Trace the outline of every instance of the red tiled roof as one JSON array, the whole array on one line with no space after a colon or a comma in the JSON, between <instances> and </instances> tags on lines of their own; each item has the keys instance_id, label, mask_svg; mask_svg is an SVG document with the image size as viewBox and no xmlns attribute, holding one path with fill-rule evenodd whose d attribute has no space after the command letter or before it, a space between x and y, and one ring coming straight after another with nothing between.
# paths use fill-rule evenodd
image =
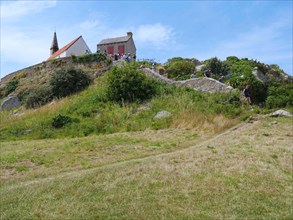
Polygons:
<instances>
[{"instance_id":1,"label":"red tiled roof","mask_svg":"<svg viewBox=\"0 0 293 220\"><path fill-rule=\"evenodd\" d=\"M50 60L58 56L67 50L83 36L79 36L79 37L72 41L68 44L59 50L57 51L46 60Z\"/></svg>"}]
</instances>

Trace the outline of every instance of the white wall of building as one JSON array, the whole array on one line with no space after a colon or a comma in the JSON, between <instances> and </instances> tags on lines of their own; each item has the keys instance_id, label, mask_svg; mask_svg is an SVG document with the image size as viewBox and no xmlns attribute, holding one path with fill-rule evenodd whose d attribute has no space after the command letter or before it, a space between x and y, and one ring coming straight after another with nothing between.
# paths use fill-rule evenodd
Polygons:
<instances>
[{"instance_id":1,"label":"white wall of building","mask_svg":"<svg viewBox=\"0 0 293 220\"><path fill-rule=\"evenodd\" d=\"M72 55L78 56L84 54L86 54L87 49L91 54L91 52L89 48L82 37L78 39L66 52L66 56L68 57ZM62 52L61 56L63 54Z\"/></svg>"}]
</instances>

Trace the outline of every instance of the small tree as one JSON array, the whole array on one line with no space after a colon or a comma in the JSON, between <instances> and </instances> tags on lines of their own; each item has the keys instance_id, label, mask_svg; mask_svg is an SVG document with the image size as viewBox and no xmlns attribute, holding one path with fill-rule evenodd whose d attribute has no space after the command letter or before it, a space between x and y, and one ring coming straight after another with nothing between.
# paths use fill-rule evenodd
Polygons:
<instances>
[{"instance_id":1,"label":"small tree","mask_svg":"<svg viewBox=\"0 0 293 220\"><path fill-rule=\"evenodd\" d=\"M88 75L84 74L82 70L80 69L76 69L71 68L67 69L60 69L55 72L52 77L50 81L50 83L52 90L53 96L58 98L67 96L77 92L81 91L85 88L91 83L91 79Z\"/></svg>"},{"instance_id":2,"label":"small tree","mask_svg":"<svg viewBox=\"0 0 293 220\"><path fill-rule=\"evenodd\" d=\"M110 71L108 72L107 79L107 96L109 100L114 101L121 102L127 102L142 101L151 98L155 93L155 83L153 79L146 77L142 71L137 70L136 66L132 64L128 64L130 65L119 67L115 67Z\"/></svg>"}]
</instances>

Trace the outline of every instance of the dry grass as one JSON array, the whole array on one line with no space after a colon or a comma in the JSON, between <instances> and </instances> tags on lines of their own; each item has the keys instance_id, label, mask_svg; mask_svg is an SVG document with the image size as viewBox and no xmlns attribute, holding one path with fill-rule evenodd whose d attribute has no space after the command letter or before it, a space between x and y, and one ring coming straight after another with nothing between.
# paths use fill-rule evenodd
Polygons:
<instances>
[{"instance_id":1,"label":"dry grass","mask_svg":"<svg viewBox=\"0 0 293 220\"><path fill-rule=\"evenodd\" d=\"M30 184L23 184L27 181L21 181L11 186L1 186L1 219L145 219L292 219L293 215L292 210L292 146L293 138L291 121L281 118L279 119L264 119L250 123L245 123L206 141L197 144L190 148L170 153L117 163L113 163L89 170L75 172L54 177L36 180ZM165 135L162 133L156 136L156 141ZM277 120L278 124L272 125L272 120ZM172 137L171 131L166 137ZM147 133L139 133L145 137Z\"/></svg>"},{"instance_id":2,"label":"dry grass","mask_svg":"<svg viewBox=\"0 0 293 220\"><path fill-rule=\"evenodd\" d=\"M171 127L173 128L184 129L192 129L197 128L204 131L210 132L211 134L215 134L223 131L239 123L239 121L235 119L229 119L223 115L218 115L208 116L201 112L191 111L184 109L178 115L178 116L172 119Z\"/></svg>"}]
</instances>

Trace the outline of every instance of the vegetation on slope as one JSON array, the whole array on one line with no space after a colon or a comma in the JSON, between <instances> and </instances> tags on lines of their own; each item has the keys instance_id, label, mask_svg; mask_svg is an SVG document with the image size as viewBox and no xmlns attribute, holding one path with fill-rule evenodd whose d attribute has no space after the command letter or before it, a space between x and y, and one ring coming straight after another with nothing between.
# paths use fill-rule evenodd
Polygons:
<instances>
[{"instance_id":1,"label":"vegetation on slope","mask_svg":"<svg viewBox=\"0 0 293 220\"><path fill-rule=\"evenodd\" d=\"M11 112L1 112L1 140L8 140L31 139L85 136L92 134L111 133L125 131L135 131L149 129L159 129L173 127L203 127L209 124L217 124L214 129L216 132L227 126L224 119L223 124L215 121L217 117L225 118L229 121L239 116L243 110L243 106L239 103L239 93L223 94L206 94L200 93L188 88L179 88L162 84L149 79L145 81L141 84L143 91L132 90L133 94L129 95L128 84L124 85L127 97L133 97L139 94L146 98L151 97L148 93L151 90L145 90L147 83L155 86L155 90L151 91L154 97L142 103L140 98L134 102L127 103L115 102L111 101L112 97L107 93L109 86L109 76L118 69L114 69L103 77L97 78L92 86L80 93L66 98L62 100L57 100L50 104L38 109L26 111L24 115L19 116L11 115ZM58 114L69 117L73 120L60 129L52 128L52 121ZM156 113L163 110L168 111L172 113L172 117L160 120L153 119ZM120 69L130 71L136 71L136 69L126 66ZM129 83L137 82L135 77L130 79L135 81ZM128 100L126 96L123 100ZM136 87L140 85L136 83Z\"/></svg>"},{"instance_id":2,"label":"vegetation on slope","mask_svg":"<svg viewBox=\"0 0 293 220\"><path fill-rule=\"evenodd\" d=\"M177 143L179 147L187 138L183 132L174 138L175 133L136 133L95 136L82 138L32 141L5 142L1 150L1 154L6 159L0 162L4 172L15 166L19 167L16 174L7 173L5 183L1 183L0 198L1 219L186 219L292 219L292 153L290 147L292 141L291 122L284 118L277 119L265 119L251 123L245 123L222 134L188 149L181 151L138 159L145 156L165 152L167 144ZM98 168L80 170L80 168L96 166ZM28 168L20 167L22 161L22 166L33 164ZM197 136L190 136L190 140L197 139ZM13 161L13 154L18 161ZM77 170L70 172L62 173L69 170ZM20 157L27 158L21 161ZM276 120L278 124L271 123ZM49 175L58 173L61 175Z\"/></svg>"},{"instance_id":3,"label":"vegetation on slope","mask_svg":"<svg viewBox=\"0 0 293 220\"><path fill-rule=\"evenodd\" d=\"M289 95L285 94L277 99L285 99L289 96L289 101L285 102L278 101L274 104L271 103L273 99L267 97L273 94L268 92L268 91L272 90L271 87L277 87L283 90L288 87L292 88L293 84L292 77L288 76L279 66L274 64L268 65L252 59L252 60L245 58L240 59L235 56L230 56L226 58L226 60L222 61L216 57L203 61L204 65L200 71L194 71L195 67L200 62L196 59L185 59L180 57L176 57L168 60L164 67L169 78L180 80L189 79L194 72L197 77L204 76L203 72L209 69L212 73L212 78L217 79L223 77L224 82L241 91L248 85L250 85L251 95L251 99L254 104L265 106L269 108L276 107L292 107L292 103L293 89L289 90ZM256 78L252 71L258 69L268 80L268 82L262 82Z\"/></svg>"},{"instance_id":4,"label":"vegetation on slope","mask_svg":"<svg viewBox=\"0 0 293 220\"><path fill-rule=\"evenodd\" d=\"M25 111L21 108L14 110L0 112L1 120L0 130L1 150L1 176L0 203L1 219L167 219L292 219L291 207L292 157L289 146L292 141L291 122L284 118L274 119L250 120L221 134L220 133L252 115L270 110L244 104L240 100L240 91L234 91L229 94L207 94L197 92L190 88L170 86L146 78L132 65L113 69L102 77L96 78L93 83L83 91L52 102L39 108ZM287 100L283 95L283 86L290 89L290 84L271 84L268 95L272 107L283 106L292 106L291 97L292 91L286 91ZM172 116L159 120L153 117L161 110L172 112ZM115 83L120 86L109 89Z\"/></svg>"}]
</instances>

